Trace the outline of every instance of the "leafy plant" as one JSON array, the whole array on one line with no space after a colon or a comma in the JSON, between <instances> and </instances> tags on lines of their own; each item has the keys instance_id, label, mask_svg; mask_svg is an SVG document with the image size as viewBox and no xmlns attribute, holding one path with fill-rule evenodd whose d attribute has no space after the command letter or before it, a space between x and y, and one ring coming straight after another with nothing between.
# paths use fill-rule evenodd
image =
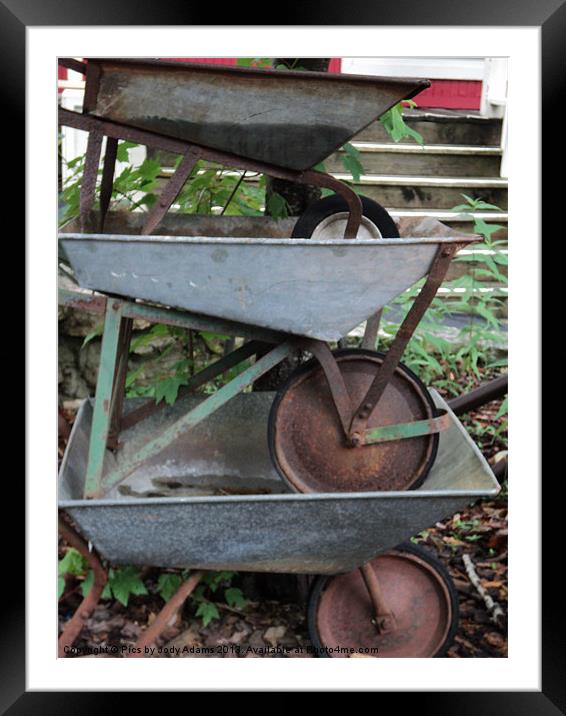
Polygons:
<instances>
[{"instance_id":1,"label":"leafy plant","mask_svg":"<svg viewBox=\"0 0 566 716\"><path fill-rule=\"evenodd\" d=\"M200 583L191 596L192 600L197 604L196 616L200 617L205 628L213 619L219 618L219 612L215 602L211 600L221 588L224 590L224 598L227 604L232 607L239 608L244 607L247 603L240 589L231 586L231 582L237 573L232 571L222 571L218 572L206 572L203 576Z\"/></svg>"},{"instance_id":2,"label":"leafy plant","mask_svg":"<svg viewBox=\"0 0 566 716\"><path fill-rule=\"evenodd\" d=\"M113 597L119 601L123 606L127 607L130 595L146 595L148 592L140 576L140 571L136 568L132 566L127 566L115 569L111 567L108 572L108 581L102 593L101 598L106 599ZM90 584L87 588L90 589Z\"/></svg>"},{"instance_id":3,"label":"leafy plant","mask_svg":"<svg viewBox=\"0 0 566 716\"><path fill-rule=\"evenodd\" d=\"M58 598L60 599L64 592L66 584L65 576L70 575L83 577L88 568L88 563L80 553L76 549L71 547L67 550L65 554L58 564Z\"/></svg>"},{"instance_id":4,"label":"leafy plant","mask_svg":"<svg viewBox=\"0 0 566 716\"><path fill-rule=\"evenodd\" d=\"M462 393L461 376L468 376L469 388L481 378L480 369L498 369L506 366L506 359L497 357L493 346L505 344L506 336L500 316L503 300L495 291L481 291L482 283L477 282L479 277L486 279L484 283L506 286L508 279L502 270L507 264L507 255L500 247L506 242L493 240L493 235L501 226L474 217L470 212L476 210L500 210L495 206L463 194L466 203L453 208L460 213L465 210L467 218L473 221L473 231L483 236L483 242L475 244L471 254L456 256L454 264L474 262L471 273L444 284L445 288L458 289L455 300L448 302L439 296L435 297L411 339L402 361L418 373L425 383L445 390L450 396ZM382 331L386 333L384 340L385 346L389 344L423 284L423 280L395 300L392 305L384 310L384 315L389 318L394 310L399 316L382 326ZM465 313L471 316L470 322L459 331L456 349L454 341L440 335L438 329L450 313Z\"/></svg>"},{"instance_id":5,"label":"leafy plant","mask_svg":"<svg viewBox=\"0 0 566 716\"><path fill-rule=\"evenodd\" d=\"M222 590L225 603L230 607L240 609L246 606L247 602L239 588L230 585L237 573L232 571L222 571L218 572L205 572L199 584L189 597L196 606L195 616L200 617L205 628L213 620L219 618L220 614L217 604L219 604L218 595ZM186 570L181 573L173 573L169 572L163 573L158 577L157 592L167 602L190 575Z\"/></svg>"},{"instance_id":6,"label":"leafy plant","mask_svg":"<svg viewBox=\"0 0 566 716\"><path fill-rule=\"evenodd\" d=\"M425 144L421 134L406 124L403 115L403 106L407 106L413 108L417 106L415 102L411 100L406 100L397 104L387 111L379 120L391 138L396 142L398 142L407 137L411 138L421 145Z\"/></svg>"}]
</instances>

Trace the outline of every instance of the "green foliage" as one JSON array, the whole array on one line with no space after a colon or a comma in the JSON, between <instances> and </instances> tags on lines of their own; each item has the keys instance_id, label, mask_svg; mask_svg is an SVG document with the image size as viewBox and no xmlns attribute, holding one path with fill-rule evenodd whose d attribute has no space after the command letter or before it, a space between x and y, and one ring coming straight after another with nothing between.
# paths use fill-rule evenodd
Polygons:
<instances>
[{"instance_id":1,"label":"green foliage","mask_svg":"<svg viewBox=\"0 0 566 716\"><path fill-rule=\"evenodd\" d=\"M92 340L96 337L102 336L104 325L104 323L100 323L90 332L86 335L81 346L81 350Z\"/></svg>"},{"instance_id":2,"label":"green foliage","mask_svg":"<svg viewBox=\"0 0 566 716\"><path fill-rule=\"evenodd\" d=\"M196 616L200 617L205 628L213 619L219 618L217 593L221 589L223 589L225 602L231 607L236 608L242 608L246 606L246 601L240 589L230 586L232 579L236 576L236 572L226 570L218 572L205 572L200 583L191 596L192 601L197 604Z\"/></svg>"},{"instance_id":3,"label":"green foliage","mask_svg":"<svg viewBox=\"0 0 566 716\"><path fill-rule=\"evenodd\" d=\"M236 64L236 65L241 67L264 68L272 68L272 58L238 58Z\"/></svg>"},{"instance_id":4,"label":"green foliage","mask_svg":"<svg viewBox=\"0 0 566 716\"><path fill-rule=\"evenodd\" d=\"M407 125L404 120L403 115L403 103L400 102L394 106L380 117L379 121L394 141L398 142L407 137L413 139L422 146L425 143L421 134ZM417 106L413 101L406 101L405 104L411 107Z\"/></svg>"},{"instance_id":5,"label":"green foliage","mask_svg":"<svg viewBox=\"0 0 566 716\"><path fill-rule=\"evenodd\" d=\"M220 615L218 609L215 604L204 599L198 606L196 613L201 619L204 627L208 626L209 623L213 620L219 618Z\"/></svg>"},{"instance_id":6,"label":"green foliage","mask_svg":"<svg viewBox=\"0 0 566 716\"><path fill-rule=\"evenodd\" d=\"M449 303L439 297L435 297L413 336L403 357L403 362L416 372L426 384L445 391L450 396L459 395L467 389L462 383L462 379L466 379L468 390L476 386L482 375L482 370L492 370L506 367L508 359L499 357L492 346L505 344L506 336L499 313L503 303L502 298L491 292L480 292L476 290L486 283L478 283L479 277L487 279L486 284L507 285L507 278L501 269L507 265L507 256L501 247L505 242L492 239L499 226L474 217L473 231L483 237L482 242L472 245L472 253L454 258L455 263L473 262L472 275L465 275L443 285L460 289L457 299ZM438 328L449 313L466 313L471 315L471 321L459 331L457 350L453 341L438 335ZM492 427L476 421L470 424L472 432L488 437L505 439L506 420ZM406 314L423 284L423 280L392 302L401 310L401 321ZM463 194L466 203L455 207L454 211L465 212L472 219L470 212L477 210L488 211L501 209ZM388 336L383 340L386 346L391 342L400 322L396 321L382 324L382 329ZM497 418L503 417L508 409L506 400L498 413ZM389 315L392 309L385 307L384 316Z\"/></svg>"},{"instance_id":7,"label":"green foliage","mask_svg":"<svg viewBox=\"0 0 566 716\"><path fill-rule=\"evenodd\" d=\"M181 585L183 581L183 577L179 574L175 573L165 572L161 574L160 573L157 584L157 591L164 601L168 601L178 589Z\"/></svg>"},{"instance_id":8,"label":"green foliage","mask_svg":"<svg viewBox=\"0 0 566 716\"><path fill-rule=\"evenodd\" d=\"M360 158L360 154L359 150L349 143L346 143L343 147L344 152L342 155L342 160L346 170L352 175L353 181L358 183L364 170Z\"/></svg>"},{"instance_id":9,"label":"green foliage","mask_svg":"<svg viewBox=\"0 0 566 716\"><path fill-rule=\"evenodd\" d=\"M220 595L222 593L226 604L232 608L241 609L245 607L247 602L242 593L241 589L231 586L231 581L238 573L231 571L211 572L204 573L198 585L190 596L190 600L196 607L195 615L200 618L205 628L213 620L219 618L220 613L217 605L221 602ZM175 572L163 572L159 577L157 583L157 592L164 601L169 601L182 584L189 576L189 572L185 570L181 573Z\"/></svg>"},{"instance_id":10,"label":"green foliage","mask_svg":"<svg viewBox=\"0 0 566 716\"><path fill-rule=\"evenodd\" d=\"M232 587L227 589L226 589L224 593L227 604L230 606L240 609L246 606L247 602L242 593L241 589Z\"/></svg>"},{"instance_id":11,"label":"green foliage","mask_svg":"<svg viewBox=\"0 0 566 716\"><path fill-rule=\"evenodd\" d=\"M269 215L277 219L287 218L289 212L289 208L287 202L283 196L276 192L272 192L267 199L267 208Z\"/></svg>"},{"instance_id":12,"label":"green foliage","mask_svg":"<svg viewBox=\"0 0 566 716\"><path fill-rule=\"evenodd\" d=\"M146 595L148 592L140 576L140 572L135 566L126 566L116 569L110 568L108 574L108 581L102 593L101 598L106 599L113 597L119 601L123 606L127 607L130 595Z\"/></svg>"},{"instance_id":13,"label":"green foliage","mask_svg":"<svg viewBox=\"0 0 566 716\"><path fill-rule=\"evenodd\" d=\"M88 567L88 562L76 549L71 547L67 550L65 554L58 564L58 598L60 599L64 592L66 583L64 575L83 576Z\"/></svg>"},{"instance_id":14,"label":"green foliage","mask_svg":"<svg viewBox=\"0 0 566 716\"><path fill-rule=\"evenodd\" d=\"M182 385L186 385L188 382L188 378L177 373L176 375L163 379L154 385L154 395L156 403L162 402L163 398L168 405L173 405L176 401L179 389Z\"/></svg>"}]
</instances>

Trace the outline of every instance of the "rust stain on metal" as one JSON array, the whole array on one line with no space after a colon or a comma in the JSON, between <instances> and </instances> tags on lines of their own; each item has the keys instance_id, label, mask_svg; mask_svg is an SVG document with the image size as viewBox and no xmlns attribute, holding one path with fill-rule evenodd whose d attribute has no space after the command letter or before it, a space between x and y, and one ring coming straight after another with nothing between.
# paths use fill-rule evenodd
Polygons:
<instances>
[{"instance_id":1,"label":"rust stain on metal","mask_svg":"<svg viewBox=\"0 0 566 716\"><path fill-rule=\"evenodd\" d=\"M317 362L313 361L297 372L277 396L270 415L269 437L272 456L281 476L297 492L391 491L413 489L422 482L433 463L438 443L438 435L434 434L373 444L354 450L348 443L324 371ZM403 366L398 366L385 391L378 411L369 418L368 427L372 428L434 418L435 408L426 389L414 374ZM350 350L334 354L352 404L360 403L374 377L380 370L384 360L383 354Z\"/></svg>"},{"instance_id":2,"label":"rust stain on metal","mask_svg":"<svg viewBox=\"0 0 566 716\"><path fill-rule=\"evenodd\" d=\"M319 600L316 618L317 631L322 645L330 648L338 645L358 651L365 650L368 655L380 658L420 658L433 657L441 650L447 639L453 616L451 598L443 579L427 562L410 553L393 550L375 558L368 565L378 578L381 596L392 611L394 617L376 615L376 609L360 569L330 578ZM329 653L334 657L345 657L345 653Z\"/></svg>"},{"instance_id":3,"label":"rust stain on metal","mask_svg":"<svg viewBox=\"0 0 566 716\"><path fill-rule=\"evenodd\" d=\"M375 411L412 335L434 297L445 276L452 258L456 251L458 244L449 244L439 249L433 263L425 284L414 301L399 329L387 354L380 371L375 375L374 379L359 403L359 407L354 415L350 428L350 434L362 433L367 429L369 420Z\"/></svg>"}]
</instances>

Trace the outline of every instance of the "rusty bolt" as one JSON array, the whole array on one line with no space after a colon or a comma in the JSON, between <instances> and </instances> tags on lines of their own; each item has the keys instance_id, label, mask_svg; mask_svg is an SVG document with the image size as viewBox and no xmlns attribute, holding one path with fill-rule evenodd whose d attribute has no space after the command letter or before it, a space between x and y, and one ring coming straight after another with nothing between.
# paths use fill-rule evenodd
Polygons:
<instances>
[{"instance_id":1,"label":"rusty bolt","mask_svg":"<svg viewBox=\"0 0 566 716\"><path fill-rule=\"evenodd\" d=\"M350 438L350 442L351 446L355 447L359 447L362 443L362 438L359 432L355 432L351 434Z\"/></svg>"}]
</instances>

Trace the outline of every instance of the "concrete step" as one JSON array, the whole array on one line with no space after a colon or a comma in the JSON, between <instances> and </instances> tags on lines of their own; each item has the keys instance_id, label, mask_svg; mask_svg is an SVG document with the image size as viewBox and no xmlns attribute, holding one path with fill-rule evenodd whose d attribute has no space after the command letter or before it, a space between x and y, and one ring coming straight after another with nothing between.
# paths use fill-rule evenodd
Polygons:
<instances>
[{"instance_id":1,"label":"concrete step","mask_svg":"<svg viewBox=\"0 0 566 716\"><path fill-rule=\"evenodd\" d=\"M470 177L442 177L375 175L363 175L358 182L354 182L351 175L343 173L333 173L336 178L352 183L359 193L375 200L384 206L395 207L404 207L408 209L449 209L463 202L463 193L474 198L480 198L488 203L494 204L503 210L507 210L507 180L502 178Z\"/></svg>"},{"instance_id":2,"label":"concrete step","mask_svg":"<svg viewBox=\"0 0 566 716\"><path fill-rule=\"evenodd\" d=\"M501 149L496 147L438 145L398 144L354 141L353 145L360 153L360 161L366 174L444 176L452 176L499 177L501 160ZM326 170L332 172L345 172L343 159L347 154L343 151L339 151L323 162Z\"/></svg>"},{"instance_id":3,"label":"concrete step","mask_svg":"<svg viewBox=\"0 0 566 716\"><path fill-rule=\"evenodd\" d=\"M473 233L474 229L474 219L480 219L490 224L497 224L503 227L499 230L491 235L494 240L506 240L508 236L508 215L506 212L484 211L470 212L470 214L458 214L449 210L435 209L403 209L387 207L388 212L395 218L411 217L412 218L424 218L428 217L435 218L450 227L458 231L466 233Z\"/></svg>"},{"instance_id":4,"label":"concrete step","mask_svg":"<svg viewBox=\"0 0 566 716\"><path fill-rule=\"evenodd\" d=\"M413 110L405 109L404 118L407 125L420 133L423 137L425 144L473 145L484 146L500 146L501 140L502 120L482 117L478 113L452 110ZM379 120L369 125L352 139L358 141L386 143L393 142ZM415 140L411 138L402 139L402 143L415 144Z\"/></svg>"}]
</instances>

